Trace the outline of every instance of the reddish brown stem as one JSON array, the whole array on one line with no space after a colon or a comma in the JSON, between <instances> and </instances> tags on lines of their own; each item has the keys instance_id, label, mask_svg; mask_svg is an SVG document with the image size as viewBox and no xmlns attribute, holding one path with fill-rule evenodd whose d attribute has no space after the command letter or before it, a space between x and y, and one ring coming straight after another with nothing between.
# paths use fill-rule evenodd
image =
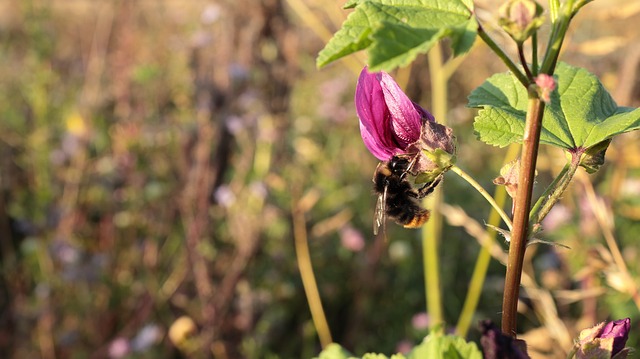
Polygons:
<instances>
[{"instance_id":1,"label":"reddish brown stem","mask_svg":"<svg viewBox=\"0 0 640 359\"><path fill-rule=\"evenodd\" d=\"M543 102L539 100L535 94L530 94L524 135L518 186L515 201L513 224L505 281L503 301L502 331L509 336L516 337L517 306L529 223L529 215L536 164L544 106Z\"/></svg>"}]
</instances>

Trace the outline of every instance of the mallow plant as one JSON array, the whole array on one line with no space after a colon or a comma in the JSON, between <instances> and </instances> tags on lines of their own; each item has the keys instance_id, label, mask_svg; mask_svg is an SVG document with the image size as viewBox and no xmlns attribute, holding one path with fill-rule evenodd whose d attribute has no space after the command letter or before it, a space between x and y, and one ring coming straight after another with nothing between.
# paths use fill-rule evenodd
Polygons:
<instances>
[{"instance_id":1,"label":"mallow plant","mask_svg":"<svg viewBox=\"0 0 640 359\"><path fill-rule=\"evenodd\" d=\"M381 163L376 171L379 221L384 222L388 217L407 227L419 227L430 218L427 210L416 203L434 190L442 177L452 172L462 177L481 193L499 215L503 223L492 226L506 237L508 245L501 326L484 320L478 325L482 334L480 345L464 340L464 331L446 335L440 322L429 335L408 354L394 354L393 358L528 358L526 342L517 338L517 307L525 253L529 244L538 241L542 221L561 197L580 168L588 173L597 172L604 162L607 148L614 136L640 128L640 110L617 105L597 77L586 70L558 60L570 23L590 0L548 0L547 10L533 0L509 0L497 10L498 24L513 41L515 57L502 50L485 30L475 13L473 0L349 0L344 7L353 11L317 57L317 65L321 67L357 51L366 51L368 62L357 81L355 104L362 138L366 147ZM521 146L519 158L505 166L494 183L504 185L513 200L511 216L461 168L465 164L458 164L456 154L465 148L456 148L454 133L434 111L435 116L406 96L388 72L409 65L420 54L439 51L438 42L446 38L453 60L467 53L479 37L506 66L509 72L494 74L468 96L468 106L478 109L473 126L478 139L489 145L503 147L514 144ZM565 348L569 358L625 358L630 349L625 346L631 324L629 318L597 324L581 332L572 348ZM561 148L566 156L564 168L537 199L532 196L539 144ZM319 358L345 358L353 356L337 344L325 344ZM543 42L538 30L544 24L551 29ZM446 66L430 73L434 78L452 70ZM384 354L368 353L363 357L384 358ZM424 255L427 263L437 261L437 256ZM429 56L430 66L440 59Z\"/></svg>"}]
</instances>

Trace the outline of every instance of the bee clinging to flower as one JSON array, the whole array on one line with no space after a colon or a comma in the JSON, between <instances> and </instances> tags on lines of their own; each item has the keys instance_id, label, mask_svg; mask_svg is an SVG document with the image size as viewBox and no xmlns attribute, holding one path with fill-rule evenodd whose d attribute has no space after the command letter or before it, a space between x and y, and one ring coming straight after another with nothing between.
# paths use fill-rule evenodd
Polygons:
<instances>
[{"instance_id":1,"label":"bee clinging to flower","mask_svg":"<svg viewBox=\"0 0 640 359\"><path fill-rule=\"evenodd\" d=\"M377 167L373 175L374 189L378 197L375 211L374 232L376 235L380 226L384 228L386 216L408 228L418 228L428 221L431 212L421 206L419 200L432 193L441 180L444 173L455 161L455 147L451 129L436 122L431 114L406 96L389 74L382 72L371 73L365 67L359 77L355 98L356 108L360 123L361 135L366 146L372 154L382 161Z\"/></svg>"}]
</instances>

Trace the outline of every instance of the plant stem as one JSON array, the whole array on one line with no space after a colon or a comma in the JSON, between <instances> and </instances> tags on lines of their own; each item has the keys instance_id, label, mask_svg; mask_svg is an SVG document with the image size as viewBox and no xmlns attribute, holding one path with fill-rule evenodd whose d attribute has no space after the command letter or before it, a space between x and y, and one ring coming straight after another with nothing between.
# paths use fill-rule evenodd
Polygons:
<instances>
[{"instance_id":1,"label":"plant stem","mask_svg":"<svg viewBox=\"0 0 640 359\"><path fill-rule=\"evenodd\" d=\"M476 181L469 175L456 165L454 165L449 169L453 172L457 174L466 181L484 197L487 201L500 216L510 230L512 230L512 223L508 215L504 211L501 206L497 204L493 197L491 197L485 189Z\"/></svg>"},{"instance_id":2,"label":"plant stem","mask_svg":"<svg viewBox=\"0 0 640 359\"><path fill-rule=\"evenodd\" d=\"M554 24L550 39L540 71L540 73L552 75L554 71L565 36L571 20L574 14L573 11L573 6L574 0L569 0L563 5L562 12Z\"/></svg>"},{"instance_id":3,"label":"plant stem","mask_svg":"<svg viewBox=\"0 0 640 359\"><path fill-rule=\"evenodd\" d=\"M456 325L455 334L462 337L465 337L471 324L482 291L491 257L490 249L496 238L497 232L492 230L488 232L489 239L482 247L479 252L471 279L469 281L469 286L461 314ZM497 186L494 193L495 200L499 207L502 208L507 199L507 194L504 186ZM504 159L504 166L516 158L519 146L512 144L509 148L508 152ZM488 220L489 225L499 226L501 218L500 212L493 207Z\"/></svg>"},{"instance_id":4,"label":"plant stem","mask_svg":"<svg viewBox=\"0 0 640 359\"><path fill-rule=\"evenodd\" d=\"M532 52L531 58L532 56L532 73L534 77L538 75L539 71L538 58L538 41L537 31L532 34L531 40Z\"/></svg>"},{"instance_id":5,"label":"plant stem","mask_svg":"<svg viewBox=\"0 0 640 359\"><path fill-rule=\"evenodd\" d=\"M484 30L480 22L476 19L478 26L478 35L494 52L505 64L507 67L522 84L526 89L530 83L529 79L527 77L517 66L509 57L491 38Z\"/></svg>"},{"instance_id":6,"label":"plant stem","mask_svg":"<svg viewBox=\"0 0 640 359\"><path fill-rule=\"evenodd\" d=\"M503 300L502 330L505 334L516 337L517 307L521 277L529 227L529 217L537 156L544 109L544 104L533 91L529 91L529 102L523 139L523 147L518 185L515 202L512 236L509 251ZM573 9L574 0L567 0L562 9L560 15L554 24L547 49L539 73L553 75L563 41L570 22L574 14ZM542 213L538 211L538 217Z\"/></svg>"},{"instance_id":7,"label":"plant stem","mask_svg":"<svg viewBox=\"0 0 640 359\"><path fill-rule=\"evenodd\" d=\"M510 243L504 289L503 304L502 330L505 334L516 337L517 307L524 257L526 247L529 217L529 213L537 159L538 149L544 109L544 104L535 93L530 92L525 128L518 185L516 194L512 234Z\"/></svg>"},{"instance_id":8,"label":"plant stem","mask_svg":"<svg viewBox=\"0 0 640 359\"><path fill-rule=\"evenodd\" d=\"M294 201L292 205L294 242L298 265L304 289L310 309L312 315L312 319L320 340L322 348L326 348L332 341L330 330L322 305L312 265L311 260L307 237L307 232L304 213Z\"/></svg>"},{"instance_id":9,"label":"plant stem","mask_svg":"<svg viewBox=\"0 0 640 359\"><path fill-rule=\"evenodd\" d=\"M530 214L529 218L532 223L537 224L541 223L551 209L559 200L568 187L579 166L580 160L580 154L572 154L572 161L564 167L563 170L549 187L547 191L542 199L544 204L538 208L534 207ZM561 181L557 179L561 177Z\"/></svg>"},{"instance_id":10,"label":"plant stem","mask_svg":"<svg viewBox=\"0 0 640 359\"><path fill-rule=\"evenodd\" d=\"M533 76L527 64L526 59L524 53L523 45L520 41L517 45L519 59L521 63L526 75L529 80L529 81L533 81Z\"/></svg>"},{"instance_id":11,"label":"plant stem","mask_svg":"<svg viewBox=\"0 0 640 359\"><path fill-rule=\"evenodd\" d=\"M422 233L425 289L427 304L427 311L431 319L432 329L444 322L439 267L439 244L442 234L442 217L438 209L442 201L442 190L437 187L433 194L425 199L425 206L432 209L432 214ZM448 77L443 71L441 44L437 43L427 54L432 86L431 90L433 115L441 124L446 124L447 109Z\"/></svg>"},{"instance_id":12,"label":"plant stem","mask_svg":"<svg viewBox=\"0 0 640 359\"><path fill-rule=\"evenodd\" d=\"M551 193L558 185L563 179L569 169L570 165L571 164L567 163L560 172L555 178L547 187L542 195L538 199L530 211L529 220L535 223L534 218L536 217L542 206Z\"/></svg>"}]
</instances>

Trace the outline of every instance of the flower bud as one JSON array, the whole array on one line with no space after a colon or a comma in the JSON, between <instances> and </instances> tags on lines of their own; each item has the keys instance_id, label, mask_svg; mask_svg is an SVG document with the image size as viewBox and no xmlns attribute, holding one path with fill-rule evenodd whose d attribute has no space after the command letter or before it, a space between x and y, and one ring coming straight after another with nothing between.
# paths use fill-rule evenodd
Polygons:
<instances>
[{"instance_id":1,"label":"flower bud","mask_svg":"<svg viewBox=\"0 0 640 359\"><path fill-rule=\"evenodd\" d=\"M553 77L546 74L540 74L536 77L535 81L540 99L548 105L551 101L551 93L556 89L556 83Z\"/></svg>"},{"instance_id":2,"label":"flower bud","mask_svg":"<svg viewBox=\"0 0 640 359\"><path fill-rule=\"evenodd\" d=\"M618 320L607 323L603 322L582 331L576 344L577 348L575 357L579 359L611 358L620 359L626 358L629 349L625 347L630 329L630 318Z\"/></svg>"},{"instance_id":3,"label":"flower bud","mask_svg":"<svg viewBox=\"0 0 640 359\"><path fill-rule=\"evenodd\" d=\"M534 33L544 22L544 18L542 17L543 9L537 2L530 0L510 0L503 5L499 9L500 16L499 23L506 32L517 42L522 43Z\"/></svg>"},{"instance_id":4,"label":"flower bud","mask_svg":"<svg viewBox=\"0 0 640 359\"><path fill-rule=\"evenodd\" d=\"M607 139L587 149L582 155L580 159L580 165L590 174L594 173L604 164L606 151L612 139Z\"/></svg>"},{"instance_id":5,"label":"flower bud","mask_svg":"<svg viewBox=\"0 0 640 359\"><path fill-rule=\"evenodd\" d=\"M439 123L426 121L422 126L420 139L408 147L408 153L417 153L417 159L414 168L414 172L419 173L418 177L414 180L417 184L435 181L441 174L449 169L456 161L456 151L455 140L452 129Z\"/></svg>"}]
</instances>

